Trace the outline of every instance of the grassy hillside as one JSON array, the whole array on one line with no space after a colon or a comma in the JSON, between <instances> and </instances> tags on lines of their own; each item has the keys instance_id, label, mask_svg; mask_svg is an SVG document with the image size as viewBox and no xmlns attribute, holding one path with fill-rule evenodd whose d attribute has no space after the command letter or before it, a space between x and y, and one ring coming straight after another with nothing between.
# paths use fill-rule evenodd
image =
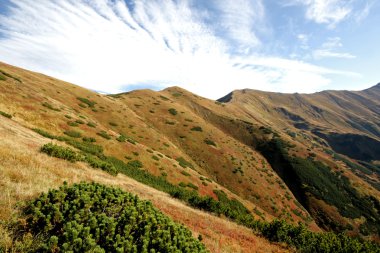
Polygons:
<instances>
[{"instance_id":1,"label":"grassy hillside","mask_svg":"<svg viewBox=\"0 0 380 253\"><path fill-rule=\"evenodd\" d=\"M353 134L366 136L377 142L377 135L350 128L340 121L330 122L335 115L329 116L329 125L321 120L314 119L320 128L300 127L312 121L312 117L303 114L287 95L247 92L237 95L235 91L223 102L208 100L176 87L157 92L149 90L141 90L115 95L103 95L39 74L23 70L1 63L0 68L3 77L0 81L0 130L3 173L1 188L2 221L5 225L20 216L21 209L15 203L29 199L51 188L57 188L64 182L94 181L118 186L153 202L156 207L175 220L188 226L196 237L201 233L206 248L212 252L248 252L254 247L259 252L292 250L270 242L253 234L252 229L273 241L279 241L301 248L308 239L310 248L317 241L336 237L322 234L309 234L303 227L313 231L329 230L342 231L368 239L377 239L379 215L379 174L377 162L370 160L357 161L333 151L331 141L314 132L328 134L330 130L342 134L351 129ZM3 245L12 245L12 232L2 225L1 232L4 236ZM376 113L366 116L367 109L356 112L369 122L375 119ZM376 91L371 90L362 92L368 95L368 99L376 95ZM289 226L275 221L270 223L276 218L285 220ZM354 241L349 247L361 247L359 242ZM228 220L242 224L251 229L241 227ZM298 238L292 243L287 236ZM278 234L280 230L293 235ZM377 108L376 100L370 108ZM298 240L304 237L302 245ZM206 214L198 209L212 213ZM332 107L331 112L338 111ZM40 182L34 186L33 181Z\"/></svg>"}]
</instances>

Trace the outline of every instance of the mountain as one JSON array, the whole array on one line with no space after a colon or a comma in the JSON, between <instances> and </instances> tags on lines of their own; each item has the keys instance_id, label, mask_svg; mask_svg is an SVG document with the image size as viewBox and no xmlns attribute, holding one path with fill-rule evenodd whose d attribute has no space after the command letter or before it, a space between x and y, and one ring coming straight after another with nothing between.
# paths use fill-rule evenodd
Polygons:
<instances>
[{"instance_id":1,"label":"mountain","mask_svg":"<svg viewBox=\"0 0 380 253\"><path fill-rule=\"evenodd\" d=\"M0 117L0 167L3 174L0 185L2 206L1 220L10 220L13 214L20 212L15 202L29 199L63 182L94 181L122 188L149 200L164 213L189 227L195 235L202 234L204 244L211 252L250 252L254 246L257 252L281 252L293 249L272 243L232 221L247 225L248 216L265 223L278 218L294 225L302 222L310 231L346 231L351 235L376 240L380 230L380 169L379 165L380 123L379 85L363 91L326 91L313 94L283 94L244 89L235 91L216 101L203 98L178 87L173 87L160 91L138 90L120 94L104 95L43 75L0 63L0 112L4 117ZM68 161L47 156L44 152L52 156L72 160ZM212 205L216 200L219 210ZM204 212L218 214L219 218Z\"/></svg>"}]
</instances>

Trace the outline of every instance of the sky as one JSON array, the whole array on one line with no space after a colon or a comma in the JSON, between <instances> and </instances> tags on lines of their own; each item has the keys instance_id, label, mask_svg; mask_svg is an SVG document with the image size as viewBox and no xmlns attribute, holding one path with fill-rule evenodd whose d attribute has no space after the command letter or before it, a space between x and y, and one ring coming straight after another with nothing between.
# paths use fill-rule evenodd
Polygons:
<instances>
[{"instance_id":1,"label":"sky","mask_svg":"<svg viewBox=\"0 0 380 253\"><path fill-rule=\"evenodd\" d=\"M287 93L309 93L329 89L339 89L358 90L367 88L379 82L380 51L379 47L380 35L380 1L376 0L0 0L0 61L55 77L102 93L116 93L145 88L159 90L172 86L179 86L204 97L217 99L236 89L246 88Z\"/></svg>"}]
</instances>

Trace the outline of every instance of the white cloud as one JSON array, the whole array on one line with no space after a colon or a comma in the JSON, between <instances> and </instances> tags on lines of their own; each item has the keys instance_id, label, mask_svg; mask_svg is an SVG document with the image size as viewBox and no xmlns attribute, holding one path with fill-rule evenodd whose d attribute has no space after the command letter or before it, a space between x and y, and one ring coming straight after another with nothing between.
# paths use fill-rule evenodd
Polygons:
<instances>
[{"instance_id":1,"label":"white cloud","mask_svg":"<svg viewBox=\"0 0 380 253\"><path fill-rule=\"evenodd\" d=\"M322 68L304 62L255 54L253 49L261 43L255 32L255 24L262 22L266 14L260 1L215 1L213 7L220 14L211 23L205 22L205 14L194 8L194 1L188 0L179 1L159 0L135 0L133 9L122 0L55 0L50 1L10 0L15 5L9 9L8 16L0 15L0 60L78 84L91 89L113 93L124 91L142 84L163 88L168 86L177 85L208 98L219 98L234 89L243 88L252 88L276 91L295 91L312 92L331 82L325 75L352 75L350 73ZM227 31L225 38L218 33L221 29Z\"/></svg>"},{"instance_id":2,"label":"white cloud","mask_svg":"<svg viewBox=\"0 0 380 253\"><path fill-rule=\"evenodd\" d=\"M241 51L246 51L261 44L261 42L255 33L258 28L264 26L263 23L265 16L265 9L262 0L236 0L232 1L228 0L214 0L215 5L218 10L217 15L221 18L216 22L220 22L220 28L223 30L224 36L238 44Z\"/></svg>"},{"instance_id":3,"label":"white cloud","mask_svg":"<svg viewBox=\"0 0 380 253\"><path fill-rule=\"evenodd\" d=\"M353 4L353 0L344 1L340 0L292 0L287 4L294 5L302 5L306 7L306 15L305 13L306 18L320 24L326 24L329 28L333 28L340 22L347 18L351 13L353 9L352 2Z\"/></svg>"},{"instance_id":4,"label":"white cloud","mask_svg":"<svg viewBox=\"0 0 380 253\"><path fill-rule=\"evenodd\" d=\"M353 59L357 57L347 52L337 52L338 49L343 47L343 45L341 42L341 38L339 37L329 37L326 42L324 42L320 48L313 51L312 54L315 59L330 58L336 58Z\"/></svg>"},{"instance_id":5,"label":"white cloud","mask_svg":"<svg viewBox=\"0 0 380 253\"><path fill-rule=\"evenodd\" d=\"M366 18L369 14L371 10L375 4L376 0L370 0L365 2L363 7L358 10L355 14L355 20L358 24L359 23Z\"/></svg>"}]
</instances>

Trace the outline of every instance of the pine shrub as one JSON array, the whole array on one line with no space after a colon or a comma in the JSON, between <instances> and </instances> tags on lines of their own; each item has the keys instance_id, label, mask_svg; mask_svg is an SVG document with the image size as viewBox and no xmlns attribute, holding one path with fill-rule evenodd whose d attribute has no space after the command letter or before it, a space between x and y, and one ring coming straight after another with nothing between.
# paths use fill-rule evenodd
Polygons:
<instances>
[{"instance_id":1,"label":"pine shrub","mask_svg":"<svg viewBox=\"0 0 380 253\"><path fill-rule=\"evenodd\" d=\"M26 231L35 235L42 235L45 240L41 243L39 251L44 252L137 252L151 253L156 252L208 252L203 244L192 236L192 232L182 225L174 222L155 208L150 202L141 200L136 196L117 189L94 183L79 183L70 187L66 184L57 190L50 190L28 204L24 212L26 216Z\"/></svg>"}]
</instances>

